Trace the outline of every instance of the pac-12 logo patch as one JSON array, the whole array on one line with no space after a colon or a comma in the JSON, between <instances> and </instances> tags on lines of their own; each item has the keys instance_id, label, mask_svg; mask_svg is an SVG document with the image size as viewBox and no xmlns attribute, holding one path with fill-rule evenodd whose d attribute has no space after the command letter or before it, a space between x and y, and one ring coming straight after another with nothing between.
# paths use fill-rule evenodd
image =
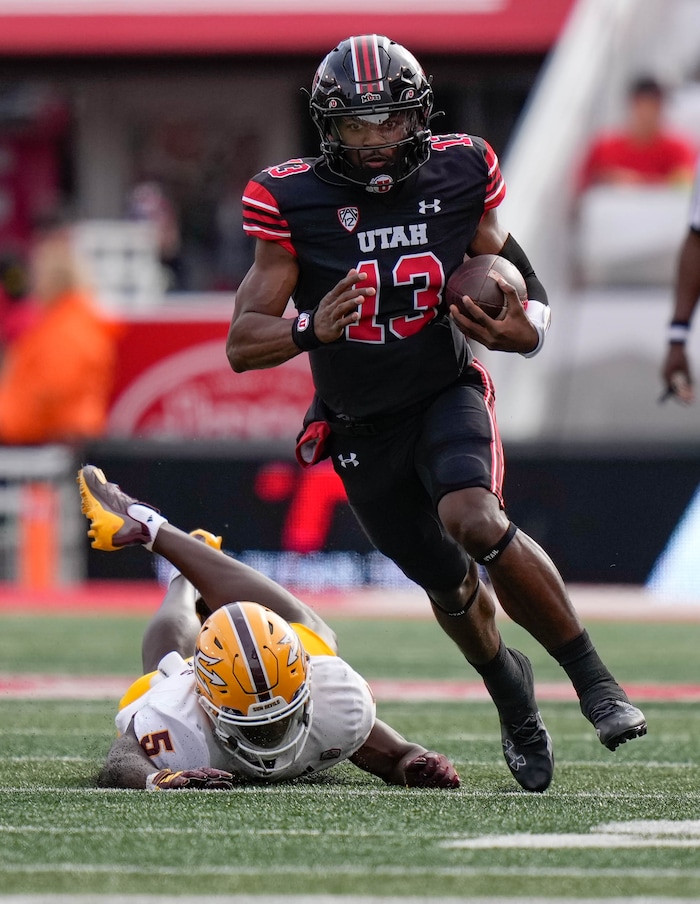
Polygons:
<instances>
[{"instance_id":1,"label":"pac-12 logo patch","mask_svg":"<svg viewBox=\"0 0 700 904\"><path fill-rule=\"evenodd\" d=\"M341 225L349 232L353 232L359 221L359 211L357 207L345 207L338 209L337 214Z\"/></svg>"}]
</instances>

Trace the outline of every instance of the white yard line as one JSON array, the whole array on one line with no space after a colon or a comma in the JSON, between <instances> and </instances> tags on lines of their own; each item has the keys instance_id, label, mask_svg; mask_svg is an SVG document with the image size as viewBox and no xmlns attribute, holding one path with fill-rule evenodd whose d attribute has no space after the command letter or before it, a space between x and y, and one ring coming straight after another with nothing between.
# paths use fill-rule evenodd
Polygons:
<instances>
[{"instance_id":1,"label":"white yard line","mask_svg":"<svg viewBox=\"0 0 700 904\"><path fill-rule=\"evenodd\" d=\"M514 898L416 897L375 897L325 894L297 896L285 894L282 900L286 904L513 904ZM177 899L172 896L142 895L57 895L44 894L34 895L0 896L0 904L172 904ZM209 896L205 897L209 904L280 904L280 895L254 895ZM625 898L605 898L605 904L698 904L698 899L636 896ZM561 904L561 898L526 897L518 895L518 904ZM586 899L576 898L571 904L601 904L601 899ZM182 895L183 899L191 900L192 895Z\"/></svg>"}]
</instances>

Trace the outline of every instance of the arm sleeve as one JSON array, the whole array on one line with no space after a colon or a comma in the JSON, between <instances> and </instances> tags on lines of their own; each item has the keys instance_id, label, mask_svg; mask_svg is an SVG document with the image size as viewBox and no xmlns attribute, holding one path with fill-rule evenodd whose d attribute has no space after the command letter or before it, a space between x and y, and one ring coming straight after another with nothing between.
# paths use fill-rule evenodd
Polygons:
<instances>
[{"instance_id":1,"label":"arm sleeve","mask_svg":"<svg viewBox=\"0 0 700 904\"><path fill-rule=\"evenodd\" d=\"M503 257L515 265L522 274L526 284L529 299L537 300L545 305L549 304L546 290L536 275L532 266L525 252L510 234L499 253Z\"/></svg>"}]
</instances>

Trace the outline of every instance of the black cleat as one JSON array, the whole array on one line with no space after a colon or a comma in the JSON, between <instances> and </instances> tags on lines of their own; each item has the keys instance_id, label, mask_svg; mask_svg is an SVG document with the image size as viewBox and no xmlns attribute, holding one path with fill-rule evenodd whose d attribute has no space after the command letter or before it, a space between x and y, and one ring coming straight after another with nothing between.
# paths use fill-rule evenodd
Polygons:
<instances>
[{"instance_id":1,"label":"black cleat","mask_svg":"<svg viewBox=\"0 0 700 904\"><path fill-rule=\"evenodd\" d=\"M605 698L593 705L590 710L588 717L593 724L599 739L604 746L613 751L628 740L643 736L647 733L647 721L642 711L625 700Z\"/></svg>"},{"instance_id":2,"label":"black cleat","mask_svg":"<svg viewBox=\"0 0 700 904\"><path fill-rule=\"evenodd\" d=\"M553 778L554 762L551 738L538 711L531 714L519 725L505 724L501 721L501 733L503 750L507 765L515 779L525 790L533 792L544 792Z\"/></svg>"},{"instance_id":3,"label":"black cleat","mask_svg":"<svg viewBox=\"0 0 700 904\"><path fill-rule=\"evenodd\" d=\"M538 711L534 693L534 677L529 659L518 650L511 649L510 653L521 663L523 676L531 703L531 711L523 718L515 722L507 722L501 716L501 734L504 757L509 768L516 781L527 791L536 792L544 792L551 782L554 770L554 759L551 738Z\"/></svg>"}]
</instances>

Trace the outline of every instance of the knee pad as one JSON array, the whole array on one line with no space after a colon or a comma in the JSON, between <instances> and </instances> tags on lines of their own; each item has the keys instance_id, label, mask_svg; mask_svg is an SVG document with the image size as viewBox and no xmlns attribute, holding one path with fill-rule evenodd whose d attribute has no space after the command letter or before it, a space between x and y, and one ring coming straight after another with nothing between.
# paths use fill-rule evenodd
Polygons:
<instances>
[{"instance_id":1,"label":"knee pad","mask_svg":"<svg viewBox=\"0 0 700 904\"><path fill-rule=\"evenodd\" d=\"M511 521L509 527L495 546L481 557L474 559L477 563L485 567L491 565L497 560L513 538L518 529Z\"/></svg>"}]
</instances>

